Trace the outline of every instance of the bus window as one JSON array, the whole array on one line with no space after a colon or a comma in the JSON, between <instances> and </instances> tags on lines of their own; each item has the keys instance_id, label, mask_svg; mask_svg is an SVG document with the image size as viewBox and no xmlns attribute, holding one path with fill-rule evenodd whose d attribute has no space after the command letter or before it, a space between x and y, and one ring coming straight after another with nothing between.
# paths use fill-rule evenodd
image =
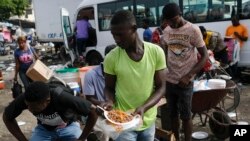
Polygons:
<instances>
[{"instance_id":1,"label":"bus window","mask_svg":"<svg viewBox=\"0 0 250 141\"><path fill-rule=\"evenodd\" d=\"M138 27L142 27L142 20L144 19L148 19L149 21L149 26L156 26L157 22L156 23L157 19L156 21L157 18L156 13L156 0L137 0L136 2L136 6L137 10L135 14L136 19Z\"/></svg>"},{"instance_id":2,"label":"bus window","mask_svg":"<svg viewBox=\"0 0 250 141\"><path fill-rule=\"evenodd\" d=\"M119 1L102 4L99 4L98 7L98 18L99 30L101 31L105 31L110 29L110 22L113 15L116 11L123 10L133 10L132 5L133 7L132 1L129 0L125 1Z\"/></svg>"},{"instance_id":3,"label":"bus window","mask_svg":"<svg viewBox=\"0 0 250 141\"><path fill-rule=\"evenodd\" d=\"M70 36L72 36L73 33L72 32L70 22L69 16L63 16L63 27L67 37Z\"/></svg>"},{"instance_id":4,"label":"bus window","mask_svg":"<svg viewBox=\"0 0 250 141\"><path fill-rule=\"evenodd\" d=\"M187 1L183 1L183 17L187 20L191 22L196 22L203 21L205 20L208 4L208 0L201 0L197 1L191 0L185 0Z\"/></svg>"},{"instance_id":5,"label":"bus window","mask_svg":"<svg viewBox=\"0 0 250 141\"><path fill-rule=\"evenodd\" d=\"M242 10L241 17L244 18L250 18L250 0L244 0L246 1L242 1Z\"/></svg>"},{"instance_id":6,"label":"bus window","mask_svg":"<svg viewBox=\"0 0 250 141\"><path fill-rule=\"evenodd\" d=\"M236 6L236 0L233 0L229 2L217 0L201 0L197 1L191 0L186 0L188 1L183 1L183 17L187 20L191 22L202 22L215 21L219 21L224 20L232 18L231 17L233 6L237 7Z\"/></svg>"}]
</instances>

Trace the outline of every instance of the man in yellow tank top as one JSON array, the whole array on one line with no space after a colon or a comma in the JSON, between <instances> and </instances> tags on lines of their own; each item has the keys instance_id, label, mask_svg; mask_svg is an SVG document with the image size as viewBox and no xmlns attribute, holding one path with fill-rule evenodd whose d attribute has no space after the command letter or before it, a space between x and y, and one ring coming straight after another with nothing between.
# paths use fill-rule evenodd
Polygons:
<instances>
[{"instance_id":1,"label":"man in yellow tank top","mask_svg":"<svg viewBox=\"0 0 250 141\"><path fill-rule=\"evenodd\" d=\"M221 34L218 32L206 30L206 28L202 26L199 26L200 29L203 36L203 39L206 45L207 49L213 51L216 61L217 60L224 64L228 64L227 48L226 47L224 44L224 40L222 38Z\"/></svg>"}]
</instances>

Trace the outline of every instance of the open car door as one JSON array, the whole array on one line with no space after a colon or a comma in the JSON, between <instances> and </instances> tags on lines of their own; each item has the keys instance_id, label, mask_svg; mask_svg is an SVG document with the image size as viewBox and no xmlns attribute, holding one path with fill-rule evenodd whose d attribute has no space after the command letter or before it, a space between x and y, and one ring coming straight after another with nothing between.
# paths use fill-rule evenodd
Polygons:
<instances>
[{"instance_id":1,"label":"open car door","mask_svg":"<svg viewBox=\"0 0 250 141\"><path fill-rule=\"evenodd\" d=\"M65 50L67 54L69 54L71 61L72 65L75 59L75 55L72 48L70 47L69 42L70 41L75 40L73 34L70 21L69 13L66 8L62 8L60 9L61 17L61 25L63 37Z\"/></svg>"}]
</instances>

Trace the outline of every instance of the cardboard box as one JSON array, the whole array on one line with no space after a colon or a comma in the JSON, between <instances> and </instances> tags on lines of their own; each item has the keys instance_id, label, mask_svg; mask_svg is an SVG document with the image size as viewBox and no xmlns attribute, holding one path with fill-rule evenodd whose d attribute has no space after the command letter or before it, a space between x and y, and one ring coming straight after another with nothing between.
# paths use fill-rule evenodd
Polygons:
<instances>
[{"instance_id":1,"label":"cardboard box","mask_svg":"<svg viewBox=\"0 0 250 141\"><path fill-rule=\"evenodd\" d=\"M53 71L49 69L46 65L39 60L38 60L30 66L26 73L26 75L34 81L41 81L45 82L49 80L53 74Z\"/></svg>"}]
</instances>

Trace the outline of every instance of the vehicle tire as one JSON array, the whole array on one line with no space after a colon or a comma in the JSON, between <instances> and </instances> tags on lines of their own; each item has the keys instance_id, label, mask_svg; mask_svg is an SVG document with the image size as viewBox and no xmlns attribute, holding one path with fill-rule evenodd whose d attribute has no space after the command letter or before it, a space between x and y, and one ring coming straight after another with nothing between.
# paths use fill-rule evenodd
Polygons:
<instances>
[{"instance_id":1,"label":"vehicle tire","mask_svg":"<svg viewBox=\"0 0 250 141\"><path fill-rule=\"evenodd\" d=\"M226 112L231 112L236 109L239 105L240 101L240 91L238 87L236 87L236 88L231 91L233 92L228 93L228 94L225 98L224 105L225 103L225 108Z\"/></svg>"},{"instance_id":2,"label":"vehicle tire","mask_svg":"<svg viewBox=\"0 0 250 141\"><path fill-rule=\"evenodd\" d=\"M230 136L229 131L229 126L232 123L230 118L225 112L219 111L214 111L209 119L209 125L210 129L215 136L216 137L219 139L225 139L229 137ZM229 125L222 125L221 125L216 122L217 121L220 123L227 124ZM217 120L215 121L213 120Z\"/></svg>"}]
</instances>

